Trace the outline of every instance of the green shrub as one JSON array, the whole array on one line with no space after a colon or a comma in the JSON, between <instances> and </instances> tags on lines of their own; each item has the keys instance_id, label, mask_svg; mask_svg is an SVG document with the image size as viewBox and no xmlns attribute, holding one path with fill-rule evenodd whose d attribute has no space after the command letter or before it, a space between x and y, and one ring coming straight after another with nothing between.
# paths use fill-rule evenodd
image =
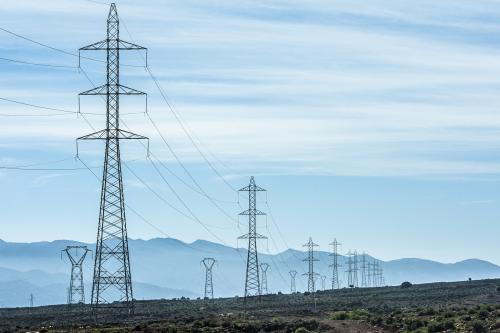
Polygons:
<instances>
[{"instance_id":1,"label":"green shrub","mask_svg":"<svg viewBox=\"0 0 500 333\"><path fill-rule=\"evenodd\" d=\"M297 329L296 329L294 333L313 333L305 328L301 327Z\"/></svg>"},{"instance_id":2,"label":"green shrub","mask_svg":"<svg viewBox=\"0 0 500 333\"><path fill-rule=\"evenodd\" d=\"M340 311L335 313L332 315L332 320L345 320L349 319L349 318L348 314L344 311Z\"/></svg>"},{"instance_id":3,"label":"green shrub","mask_svg":"<svg viewBox=\"0 0 500 333\"><path fill-rule=\"evenodd\" d=\"M425 322L420 319L410 319L406 321L407 328L408 330L413 331L425 326Z\"/></svg>"},{"instance_id":4,"label":"green shrub","mask_svg":"<svg viewBox=\"0 0 500 333\"><path fill-rule=\"evenodd\" d=\"M489 312L485 309L482 309L478 312L478 316L479 318L484 320L485 319L489 316Z\"/></svg>"},{"instance_id":5,"label":"green shrub","mask_svg":"<svg viewBox=\"0 0 500 333\"><path fill-rule=\"evenodd\" d=\"M401 286L402 289L407 289L412 287L412 283L411 283L407 281L406 281L402 283Z\"/></svg>"},{"instance_id":6,"label":"green shrub","mask_svg":"<svg viewBox=\"0 0 500 333\"><path fill-rule=\"evenodd\" d=\"M429 333L442 332L447 330L451 330L455 328L454 322L450 320L448 320L444 321L432 322L428 324L428 331Z\"/></svg>"},{"instance_id":7,"label":"green shrub","mask_svg":"<svg viewBox=\"0 0 500 333\"><path fill-rule=\"evenodd\" d=\"M487 329L483 322L479 320L476 320L471 323L472 328L472 332L477 333L483 333L487 332Z\"/></svg>"}]
</instances>

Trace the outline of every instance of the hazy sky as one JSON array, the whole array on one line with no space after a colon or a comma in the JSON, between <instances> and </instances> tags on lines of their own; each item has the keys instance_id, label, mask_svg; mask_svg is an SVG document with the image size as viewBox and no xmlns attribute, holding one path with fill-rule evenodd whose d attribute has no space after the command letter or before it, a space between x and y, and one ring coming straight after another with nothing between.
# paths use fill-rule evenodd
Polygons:
<instances>
[{"instance_id":1,"label":"hazy sky","mask_svg":"<svg viewBox=\"0 0 500 333\"><path fill-rule=\"evenodd\" d=\"M122 24L122 38L149 47L149 65L202 152L233 189L245 186L250 175L255 175L258 184L269 190L267 199L282 235L270 219L259 219L259 232L272 237L259 245L264 252L301 247L310 235L323 251L336 236L346 252L354 248L384 259L419 257L451 262L474 257L500 262L500 1L486 0L372 0L202 1L126 0L117 2ZM93 131L81 117L0 101L0 166L28 166L47 170L33 171L0 170L1 192L0 238L14 242L68 238L94 242L98 215L100 184L88 170L54 170L83 167L75 158L75 138ZM236 237L245 232L245 219L237 229L235 219L246 203L242 195L239 208L236 194L203 160L170 111L143 67L123 66L122 83L149 93L149 114L193 178L213 199L207 200L175 159L144 114L144 99L133 97L122 98L122 110L126 127L151 138L151 150L170 171L160 166L163 175L192 213L177 198L151 165L140 143L123 142L125 192L128 205L148 220L148 224L128 209L128 225L130 238L174 237L188 242L201 238L236 246ZM78 0L6 0L0 1L0 27L74 54L79 47L104 39L108 8L103 1ZM93 87L76 68L54 68L15 63L0 59L0 97L66 110L78 110L77 93ZM23 61L74 67L79 63L76 57L49 49L0 31L0 57ZM104 128L104 104L99 98L85 98L80 105L94 128ZM80 156L100 177L103 151L102 143L80 145ZM103 63L83 59L82 66L96 84L104 82ZM123 53L122 64L138 66L144 62L137 52ZM265 194L259 198L259 209L268 211ZM90 57L104 59L102 54L85 54ZM208 224L209 233L200 223Z\"/></svg>"}]
</instances>

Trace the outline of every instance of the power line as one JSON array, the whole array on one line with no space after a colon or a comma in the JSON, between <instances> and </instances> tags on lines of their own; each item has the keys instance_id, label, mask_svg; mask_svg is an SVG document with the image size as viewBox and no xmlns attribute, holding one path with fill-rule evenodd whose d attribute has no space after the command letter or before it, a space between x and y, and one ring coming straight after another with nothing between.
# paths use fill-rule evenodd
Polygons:
<instances>
[{"instance_id":1,"label":"power line","mask_svg":"<svg viewBox=\"0 0 500 333\"><path fill-rule=\"evenodd\" d=\"M192 217L191 219L202 225L212 236L223 244L229 247L224 241L209 229L207 225L202 222L197 217L192 211L185 203L174 189L155 164L153 160L150 158L148 159L153 166L155 170L160 176L161 179L166 183L169 188L188 211ZM151 118L150 119L160 136L178 162L184 169L186 172L205 195L207 198L211 198L201 187L194 178L189 172L182 162L171 148L167 141L159 129ZM81 69L81 71L89 82L95 87L95 85L88 75L85 70ZM243 258L238 250L239 249L235 249L238 253L241 259L243 260ZM122 124L128 129L130 128L122 121ZM160 165L164 164L158 159L157 159ZM92 125L84 118L91 127ZM149 112L145 114L149 117ZM221 209L217 204L216 206ZM157 196L160 198L162 196ZM162 198L161 200L165 202ZM177 208L176 210L180 212ZM146 186L147 184L144 182ZM137 175L134 176L138 177Z\"/></svg>"},{"instance_id":2,"label":"power line","mask_svg":"<svg viewBox=\"0 0 500 333\"><path fill-rule=\"evenodd\" d=\"M0 116L16 117L41 116L56 116L77 115L87 115L102 116L103 114L98 113L94 113L74 111L59 108L44 106L36 104L21 101L3 97L0 97L0 100L20 105L27 106L33 108L52 111L61 113L57 114L0 114ZM140 112L132 112L130 113L124 113L123 115L143 114Z\"/></svg>"},{"instance_id":3,"label":"power line","mask_svg":"<svg viewBox=\"0 0 500 333\"><path fill-rule=\"evenodd\" d=\"M237 189L230 184L219 172L208 159L196 143L192 136L187 129L180 117L174 109L169 101L165 92L160 83L156 78L148 64L146 66L146 70L153 81L164 101L186 135L197 151L203 159L217 176L233 191L237 193ZM133 38L124 21L123 25L132 42L134 42L134 38ZM140 55L142 58L143 56L141 53Z\"/></svg>"},{"instance_id":4,"label":"power line","mask_svg":"<svg viewBox=\"0 0 500 333\"><path fill-rule=\"evenodd\" d=\"M234 222L239 226L239 222L236 220L221 207L215 201L201 186L177 155L159 129L156 123L154 122L149 113L146 113L147 116L156 131L159 135L162 140L176 160L185 172L201 192L200 194L204 196L220 211L227 217Z\"/></svg>"},{"instance_id":5,"label":"power line","mask_svg":"<svg viewBox=\"0 0 500 333\"><path fill-rule=\"evenodd\" d=\"M0 57L0 60L19 64L37 66L41 67L60 68L65 68L76 69L79 68L75 66L61 65L50 64L42 63L38 63L21 60L14 59L2 57Z\"/></svg>"},{"instance_id":6,"label":"power line","mask_svg":"<svg viewBox=\"0 0 500 333\"><path fill-rule=\"evenodd\" d=\"M51 50L68 55L75 57L80 57L84 59L102 63L106 63L106 61L88 57L82 56L50 45L37 41L33 39L7 29L0 26L0 30L11 35L24 40L28 41L32 43ZM139 67L143 68L145 66L134 65L122 64L122 66L133 67Z\"/></svg>"}]
</instances>

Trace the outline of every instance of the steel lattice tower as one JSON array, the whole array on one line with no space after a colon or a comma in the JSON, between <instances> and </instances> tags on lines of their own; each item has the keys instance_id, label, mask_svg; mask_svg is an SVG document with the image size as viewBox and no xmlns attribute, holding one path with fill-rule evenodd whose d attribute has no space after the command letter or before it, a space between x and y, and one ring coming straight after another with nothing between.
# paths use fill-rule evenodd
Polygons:
<instances>
[{"instance_id":1,"label":"steel lattice tower","mask_svg":"<svg viewBox=\"0 0 500 333\"><path fill-rule=\"evenodd\" d=\"M86 246L68 246L61 252L65 252L70 261L71 265L71 270L70 285L68 291L68 304L85 304L85 298L83 278L83 272L82 265L84 261L86 256L89 251Z\"/></svg>"},{"instance_id":2,"label":"steel lattice tower","mask_svg":"<svg viewBox=\"0 0 500 333\"><path fill-rule=\"evenodd\" d=\"M204 299L213 299L213 284L212 273L212 269L216 261L214 258L205 258L200 262L202 262L204 266L206 271L205 278Z\"/></svg>"},{"instance_id":3,"label":"steel lattice tower","mask_svg":"<svg viewBox=\"0 0 500 333\"><path fill-rule=\"evenodd\" d=\"M378 262L374 260L372 267L372 281L373 287L377 287L379 286L378 279L378 270L379 270L378 266Z\"/></svg>"},{"instance_id":4,"label":"steel lattice tower","mask_svg":"<svg viewBox=\"0 0 500 333\"><path fill-rule=\"evenodd\" d=\"M319 260L315 258L314 257L314 247L318 246L318 245L314 243L311 237L310 236L308 243L304 244L303 246L308 248L308 257L303 260L308 262L308 272L303 274L304 275L308 277L308 291L311 293L315 292L315 280L317 273L314 272L314 262Z\"/></svg>"},{"instance_id":5,"label":"steel lattice tower","mask_svg":"<svg viewBox=\"0 0 500 333\"><path fill-rule=\"evenodd\" d=\"M248 215L249 221L249 232L246 234L239 237L239 239L248 239L248 246L247 261L245 285L245 294L244 292L245 299L250 296L260 296L261 292L259 274L259 267L257 247L257 239L265 239L266 237L257 233L257 228L256 224L258 215L267 215L256 208L256 200L257 192L266 190L256 185L254 178L252 175L249 185L239 190L242 191L248 192L249 209L239 214L240 215Z\"/></svg>"},{"instance_id":6,"label":"steel lattice tower","mask_svg":"<svg viewBox=\"0 0 500 333\"><path fill-rule=\"evenodd\" d=\"M321 276L321 282L322 290L324 291L326 288L326 281L327 277L325 276Z\"/></svg>"},{"instance_id":7,"label":"steel lattice tower","mask_svg":"<svg viewBox=\"0 0 500 333\"><path fill-rule=\"evenodd\" d=\"M359 285L358 280L358 270L359 272L358 264L359 258L358 260L358 255L357 251L354 251L353 272L353 284L355 288L358 288Z\"/></svg>"},{"instance_id":8,"label":"steel lattice tower","mask_svg":"<svg viewBox=\"0 0 500 333\"><path fill-rule=\"evenodd\" d=\"M366 253L363 252L362 256L361 275L361 287L364 288L368 287L367 281L366 270L367 266L366 265Z\"/></svg>"},{"instance_id":9,"label":"steel lattice tower","mask_svg":"<svg viewBox=\"0 0 500 333\"><path fill-rule=\"evenodd\" d=\"M367 264L367 286L369 287L373 287L372 280L372 265L369 261Z\"/></svg>"},{"instance_id":10,"label":"steel lattice tower","mask_svg":"<svg viewBox=\"0 0 500 333\"><path fill-rule=\"evenodd\" d=\"M353 253L350 251L346 254L347 258L347 268L346 272L348 273L348 288L352 288L354 287L353 270Z\"/></svg>"},{"instance_id":11,"label":"steel lattice tower","mask_svg":"<svg viewBox=\"0 0 500 333\"><path fill-rule=\"evenodd\" d=\"M261 294L266 295L268 294L267 279L267 270L269 269L270 265L267 263L263 263L259 265L262 272L262 279L261 290Z\"/></svg>"},{"instance_id":12,"label":"steel lattice tower","mask_svg":"<svg viewBox=\"0 0 500 333\"><path fill-rule=\"evenodd\" d=\"M333 262L330 266L332 269L332 290L335 289L340 289L339 277L338 268L342 266L338 263L338 246L341 245L335 238L333 242L328 245L333 245L333 253L332 251L331 255L333 258Z\"/></svg>"},{"instance_id":13,"label":"steel lattice tower","mask_svg":"<svg viewBox=\"0 0 500 333\"><path fill-rule=\"evenodd\" d=\"M296 291L296 280L297 271L293 270L289 271L289 273L291 279L290 292L293 293L297 292Z\"/></svg>"},{"instance_id":14,"label":"steel lattice tower","mask_svg":"<svg viewBox=\"0 0 500 333\"><path fill-rule=\"evenodd\" d=\"M145 95L147 94L120 84L120 50L144 50L146 48L121 40L119 34L119 18L114 2L110 7L107 23L107 39L84 47L79 51L93 51L102 50L107 52L107 81L103 85L81 93L79 96L92 96L99 95L106 96L106 128L102 130L79 138L79 140L105 140L105 153L98 229L95 256L95 260L91 302L93 310L97 316L97 308L108 308L123 309L133 313L133 296L127 233L120 152L120 139L148 139L145 137L120 129L119 112L119 95Z\"/></svg>"}]
</instances>

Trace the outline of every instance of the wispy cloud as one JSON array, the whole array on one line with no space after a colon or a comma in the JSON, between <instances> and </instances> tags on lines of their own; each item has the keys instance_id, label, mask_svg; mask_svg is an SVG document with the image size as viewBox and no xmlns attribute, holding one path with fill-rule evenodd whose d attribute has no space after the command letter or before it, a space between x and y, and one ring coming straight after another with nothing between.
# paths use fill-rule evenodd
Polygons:
<instances>
[{"instance_id":1,"label":"wispy cloud","mask_svg":"<svg viewBox=\"0 0 500 333\"><path fill-rule=\"evenodd\" d=\"M201 144L235 169L243 170L245 162L258 160L262 172L373 175L427 175L488 174L499 172L498 161L488 157L496 152L496 133L499 129L500 51L496 48L494 36L500 33L496 12L500 9L500 3L485 0L472 4L467 1L397 1L378 0L353 5L351 1L278 1L247 1L119 2L120 16L137 41L150 47L150 64L162 82L176 110L200 140ZM38 1L2 3L5 22L10 28L64 49L73 50L102 36L107 8L87 1L48 0L42 4ZM68 109L76 105L76 93L90 84L77 73L58 71L56 82L49 82L52 72L19 71L10 64L0 63L7 73L0 82L4 95ZM81 119L62 117L59 119L6 119L0 134L4 139L30 138L33 142L47 136L52 141L67 142L89 130ZM124 80L150 93L150 112L172 145L189 163L202 161L143 72L126 68ZM73 57L62 56L15 39L8 39L8 56L45 61L76 61ZM146 119L139 117L124 119L135 131L151 136L152 146L165 161L172 159ZM101 67L85 63L97 83L102 81ZM0 111L24 112L24 109L0 103ZM84 107L99 112L103 105L91 101ZM54 25L52 17L70 15L72 20L61 20ZM30 24L8 18L31 16ZM135 61L139 58L132 53L122 61ZM93 117L93 123L99 128L103 118ZM140 108L139 102L131 102L135 109ZM130 39L125 29L121 36Z\"/></svg>"}]
</instances>

